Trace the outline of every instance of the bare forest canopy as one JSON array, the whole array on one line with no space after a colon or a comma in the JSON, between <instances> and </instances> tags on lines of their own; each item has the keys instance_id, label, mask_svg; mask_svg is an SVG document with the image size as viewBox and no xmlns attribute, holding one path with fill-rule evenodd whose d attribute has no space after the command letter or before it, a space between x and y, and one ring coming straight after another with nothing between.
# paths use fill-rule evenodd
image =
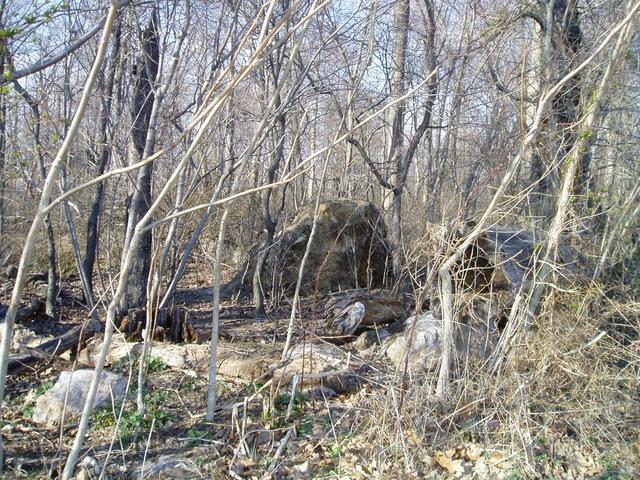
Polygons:
<instances>
[{"instance_id":1,"label":"bare forest canopy","mask_svg":"<svg viewBox=\"0 0 640 480\"><path fill-rule=\"evenodd\" d=\"M210 422L220 414L217 351L225 360L226 309L241 308L240 319L283 318L273 329L273 342L283 342L276 361L306 362L306 344L318 336L349 346L358 334L370 335L354 345L381 344L397 368L390 387L399 417L417 383L439 402L463 398L461 355L478 346L487 384L522 367L513 351L546 327L564 329L560 316L582 334L561 348L576 353L610 338L634 350L600 363L637 376L640 206L640 45L637 0L494 0L181 0L0 0L0 313L3 317L0 348L0 399L3 419L10 417L17 384L68 350L75 362L92 342L98 342L76 426L53 473L71 479L84 450L113 353L112 342L121 331L140 344L132 389L139 418L148 410L144 392L152 340L210 343L198 410ZM36 347L18 347L17 331L33 323L50 337ZM624 330L585 321L588 316L624 319ZM285 435L265 474L273 475L291 437ZM360 358L347 383L361 387L365 365ZM191 305L207 304L207 318L199 328ZM13 469L16 456L8 442L0 464ZM274 365L270 381L286 377L295 398L297 375L278 375ZM562 295L582 297L570 313L553 314L568 305ZM410 373L419 364L431 375L418 383ZM463 337L482 331L487 341L480 346ZM308 380L327 385L328 373L316 372ZM420 347L422 356L406 358Z\"/></svg>"}]
</instances>

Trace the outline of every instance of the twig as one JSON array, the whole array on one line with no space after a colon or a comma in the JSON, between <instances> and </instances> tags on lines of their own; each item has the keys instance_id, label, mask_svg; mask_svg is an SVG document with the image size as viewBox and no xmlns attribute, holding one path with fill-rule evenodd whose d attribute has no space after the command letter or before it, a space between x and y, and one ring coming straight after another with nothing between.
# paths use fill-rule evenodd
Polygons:
<instances>
[{"instance_id":1,"label":"twig","mask_svg":"<svg viewBox=\"0 0 640 480\"><path fill-rule=\"evenodd\" d=\"M290 400L287 409L285 420L285 422L288 422L290 418L293 411L293 407L295 402L295 395L298 384L300 380L300 376L296 373L292 378L291 393Z\"/></svg>"},{"instance_id":2,"label":"twig","mask_svg":"<svg viewBox=\"0 0 640 480\"><path fill-rule=\"evenodd\" d=\"M600 331L597 336L592 339L588 342L583 345L564 354L562 356L566 356L574 354L579 352L587 348L588 348L596 343L606 335L606 331Z\"/></svg>"},{"instance_id":3,"label":"twig","mask_svg":"<svg viewBox=\"0 0 640 480\"><path fill-rule=\"evenodd\" d=\"M267 470L263 476L261 480L266 480L272 477L277 465L279 459L282 455L292 435L295 431L295 427L291 427L287 433L281 441L279 446L274 455L274 457Z\"/></svg>"},{"instance_id":4,"label":"twig","mask_svg":"<svg viewBox=\"0 0 640 480\"><path fill-rule=\"evenodd\" d=\"M140 479L144 478L144 472L145 464L150 443L155 423L155 417L154 417L151 424L147 442L144 452L142 466L141 465Z\"/></svg>"}]
</instances>

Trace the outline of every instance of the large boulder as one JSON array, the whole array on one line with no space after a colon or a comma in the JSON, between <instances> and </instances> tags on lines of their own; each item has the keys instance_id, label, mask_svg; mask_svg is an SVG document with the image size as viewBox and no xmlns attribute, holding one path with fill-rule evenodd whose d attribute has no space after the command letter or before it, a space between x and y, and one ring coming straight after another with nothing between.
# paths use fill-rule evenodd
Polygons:
<instances>
[{"instance_id":1,"label":"large boulder","mask_svg":"<svg viewBox=\"0 0 640 480\"><path fill-rule=\"evenodd\" d=\"M406 360L410 369L431 370L435 368L442 354L442 320L435 318L430 312L417 316L409 317L405 322L405 330L390 340L386 352L393 365L400 368Z\"/></svg>"},{"instance_id":2,"label":"large boulder","mask_svg":"<svg viewBox=\"0 0 640 480\"><path fill-rule=\"evenodd\" d=\"M391 337L387 343L386 353L392 364L399 368L403 368L406 361L410 370L417 371L432 371L437 368L442 355L443 339L443 329L442 320L438 318L430 311L416 316L411 316L405 321L403 330L398 334ZM464 364L468 361L484 360L493 352L498 338L494 322L477 316L477 308L470 307L460 314L460 318L455 324L452 332L456 356L459 363Z\"/></svg>"},{"instance_id":3,"label":"large boulder","mask_svg":"<svg viewBox=\"0 0 640 480\"><path fill-rule=\"evenodd\" d=\"M464 285L478 291L509 291L512 295L529 285L530 273L540 249L544 247L546 239L532 232L516 227L493 225L483 231L465 253L460 270ZM570 279L569 283L589 276L591 267L587 259L571 242L570 238L562 236L557 247L557 267L565 279Z\"/></svg>"},{"instance_id":4,"label":"large boulder","mask_svg":"<svg viewBox=\"0 0 640 480\"><path fill-rule=\"evenodd\" d=\"M301 289L303 295L312 294L316 288L321 292L368 287L382 287L389 274L391 247L387 240L387 229L379 210L369 202L340 199L324 200L319 207L316 232L305 267ZM280 274L281 287L286 291L292 291L295 287L301 262L307 246L314 219L314 204L304 208L298 213L289 227L284 230L279 239L281 247L276 266Z\"/></svg>"},{"instance_id":5,"label":"large boulder","mask_svg":"<svg viewBox=\"0 0 640 480\"><path fill-rule=\"evenodd\" d=\"M61 372L59 379L53 387L37 399L31 420L37 423L54 424L60 422L64 414L66 418L78 416L82 413L90 385L94 377L94 371L89 368L72 372L66 371ZM95 408L105 407L121 401L125 395L127 379L120 375L104 371L101 374L99 386L95 398Z\"/></svg>"}]
</instances>

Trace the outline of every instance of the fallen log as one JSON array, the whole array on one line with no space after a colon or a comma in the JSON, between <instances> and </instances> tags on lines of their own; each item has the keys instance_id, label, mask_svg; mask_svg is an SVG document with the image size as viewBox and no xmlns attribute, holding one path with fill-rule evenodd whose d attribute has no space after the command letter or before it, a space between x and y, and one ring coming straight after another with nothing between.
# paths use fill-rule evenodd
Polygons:
<instances>
[{"instance_id":1,"label":"fallen log","mask_svg":"<svg viewBox=\"0 0 640 480\"><path fill-rule=\"evenodd\" d=\"M99 322L90 322L88 324L76 326L67 332L51 340L44 343L37 348L27 348L24 352L16 354L10 354L8 364L7 373L14 374L34 365L41 362L50 362L63 353L79 346L81 349L101 328Z\"/></svg>"},{"instance_id":2,"label":"fallen log","mask_svg":"<svg viewBox=\"0 0 640 480\"><path fill-rule=\"evenodd\" d=\"M343 292L339 294L334 294L325 307L325 313L327 320L327 330L331 336L345 337L347 339L369 329L384 326L397 321L405 319L408 315L404 302L391 292L384 290L371 291L363 289Z\"/></svg>"},{"instance_id":3,"label":"fallen log","mask_svg":"<svg viewBox=\"0 0 640 480\"><path fill-rule=\"evenodd\" d=\"M19 307L16 317L16 323L21 323L30 321L36 319L42 315L45 315L45 303L42 301L37 299L33 299L23 306ZM0 305L0 321L3 321L8 307L4 305Z\"/></svg>"}]
</instances>

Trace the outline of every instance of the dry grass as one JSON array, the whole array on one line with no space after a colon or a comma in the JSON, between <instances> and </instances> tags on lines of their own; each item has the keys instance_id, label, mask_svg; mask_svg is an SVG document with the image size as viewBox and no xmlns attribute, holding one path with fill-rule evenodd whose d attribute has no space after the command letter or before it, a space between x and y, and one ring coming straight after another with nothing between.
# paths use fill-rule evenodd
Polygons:
<instances>
[{"instance_id":1,"label":"dry grass","mask_svg":"<svg viewBox=\"0 0 640 480\"><path fill-rule=\"evenodd\" d=\"M633 478L640 473L636 449L640 424L640 306L631 299L609 299L597 288L586 288L569 293L554 292L545 301L542 314L531 332L517 334L497 374L489 363L465 365L458 369L447 399L439 399L434 396L436 377L433 373L412 379L404 392L401 389L401 373L385 378L386 390L363 400L371 415L361 424L361 432L366 432L371 445L384 446L376 449L377 462L396 464L400 461L417 476L434 470L434 456L447 453L447 449L480 446L486 458L491 452L505 452L509 469L494 469L495 476L548 478ZM474 471L475 464L467 461L467 473L482 479L484 474ZM448 451L455 462L455 450Z\"/></svg>"}]
</instances>

